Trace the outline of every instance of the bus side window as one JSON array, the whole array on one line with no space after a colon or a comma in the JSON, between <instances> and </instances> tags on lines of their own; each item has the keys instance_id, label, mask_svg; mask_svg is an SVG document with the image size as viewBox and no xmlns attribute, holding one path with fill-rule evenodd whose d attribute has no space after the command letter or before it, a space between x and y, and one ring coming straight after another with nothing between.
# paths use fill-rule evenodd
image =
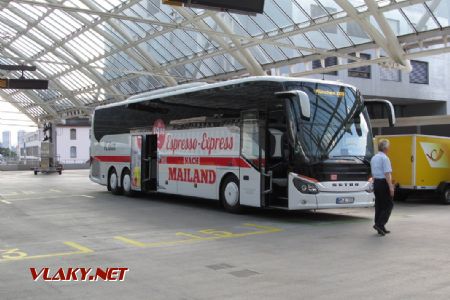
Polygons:
<instances>
[{"instance_id":1,"label":"bus side window","mask_svg":"<svg viewBox=\"0 0 450 300\"><path fill-rule=\"evenodd\" d=\"M269 135L270 157L273 158L282 158L283 156L283 135L286 134L278 129L270 128L269 129Z\"/></svg>"},{"instance_id":2,"label":"bus side window","mask_svg":"<svg viewBox=\"0 0 450 300\"><path fill-rule=\"evenodd\" d=\"M268 117L268 143L269 157L271 160L278 161L284 159L286 132L286 118L284 100L280 100L274 102L269 108Z\"/></svg>"}]
</instances>

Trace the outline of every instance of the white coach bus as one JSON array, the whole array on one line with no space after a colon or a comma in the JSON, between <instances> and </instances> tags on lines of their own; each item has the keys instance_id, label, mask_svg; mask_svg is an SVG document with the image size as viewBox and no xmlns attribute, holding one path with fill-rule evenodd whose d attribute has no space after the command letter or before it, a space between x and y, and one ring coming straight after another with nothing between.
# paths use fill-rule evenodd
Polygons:
<instances>
[{"instance_id":1,"label":"white coach bus","mask_svg":"<svg viewBox=\"0 0 450 300\"><path fill-rule=\"evenodd\" d=\"M374 196L371 189L369 160L373 155L373 139L370 123L364 101L356 88L339 82L266 76L268 77L252 77L212 84L204 83L187 84L132 96L126 101L97 108L94 113L91 143L91 180L105 186L114 194L132 195L138 192L154 192L198 197L219 200L229 212L238 212L243 206L258 207L273 207L294 210L331 208L368 207L374 205ZM392 105L384 100L389 111L392 122L395 118Z\"/></svg>"}]
</instances>

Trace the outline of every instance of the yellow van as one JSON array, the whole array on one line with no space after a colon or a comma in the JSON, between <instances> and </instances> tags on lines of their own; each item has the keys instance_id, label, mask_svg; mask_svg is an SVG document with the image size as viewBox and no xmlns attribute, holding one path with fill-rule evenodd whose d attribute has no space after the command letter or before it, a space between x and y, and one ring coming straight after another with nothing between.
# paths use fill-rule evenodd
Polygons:
<instances>
[{"instance_id":1,"label":"yellow van","mask_svg":"<svg viewBox=\"0 0 450 300\"><path fill-rule=\"evenodd\" d=\"M395 198L399 200L405 200L411 192L421 190L430 190L438 192L443 202L450 205L450 138L444 137L414 134L409 135L380 135L375 138L375 145L377 145L379 140L386 139L390 142L390 150L388 155L391 161L393 169L393 179L397 189Z\"/></svg>"}]
</instances>

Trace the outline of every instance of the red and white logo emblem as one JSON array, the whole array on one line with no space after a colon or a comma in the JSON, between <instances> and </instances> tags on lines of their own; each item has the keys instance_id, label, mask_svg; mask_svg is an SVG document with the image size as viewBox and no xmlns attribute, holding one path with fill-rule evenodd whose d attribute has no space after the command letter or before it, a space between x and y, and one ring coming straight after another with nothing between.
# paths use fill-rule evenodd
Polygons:
<instances>
[{"instance_id":1,"label":"red and white logo emblem","mask_svg":"<svg viewBox=\"0 0 450 300\"><path fill-rule=\"evenodd\" d=\"M157 145L158 149L161 149L163 147L165 140L165 125L163 121L164 120L159 119L157 120L156 120L153 126L153 133L157 135L158 137Z\"/></svg>"},{"instance_id":2,"label":"red and white logo emblem","mask_svg":"<svg viewBox=\"0 0 450 300\"><path fill-rule=\"evenodd\" d=\"M335 181L339 178L338 177L337 174L331 174L330 176L330 180Z\"/></svg>"}]
</instances>

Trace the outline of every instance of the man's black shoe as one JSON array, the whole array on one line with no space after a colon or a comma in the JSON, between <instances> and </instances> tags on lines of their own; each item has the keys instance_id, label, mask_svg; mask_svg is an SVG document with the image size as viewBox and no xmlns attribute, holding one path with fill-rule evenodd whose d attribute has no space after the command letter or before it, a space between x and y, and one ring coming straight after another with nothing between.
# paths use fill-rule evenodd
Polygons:
<instances>
[{"instance_id":1,"label":"man's black shoe","mask_svg":"<svg viewBox=\"0 0 450 300\"><path fill-rule=\"evenodd\" d=\"M379 235L384 236L385 236L385 233L382 228L375 224L373 227L378 233Z\"/></svg>"},{"instance_id":2,"label":"man's black shoe","mask_svg":"<svg viewBox=\"0 0 450 300\"><path fill-rule=\"evenodd\" d=\"M392 232L388 230L384 227L382 227L383 232L386 234L388 234Z\"/></svg>"}]
</instances>

